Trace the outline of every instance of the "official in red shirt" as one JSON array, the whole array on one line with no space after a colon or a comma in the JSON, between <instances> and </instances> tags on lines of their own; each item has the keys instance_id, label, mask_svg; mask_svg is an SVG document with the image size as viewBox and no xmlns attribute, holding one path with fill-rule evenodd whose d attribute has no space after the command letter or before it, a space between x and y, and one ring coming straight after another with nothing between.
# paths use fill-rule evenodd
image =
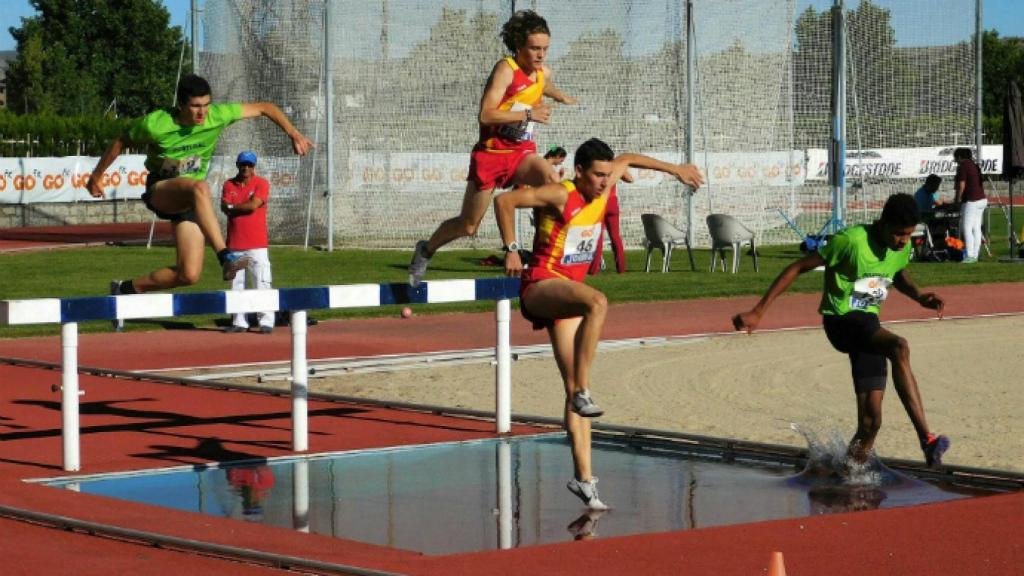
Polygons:
<instances>
[{"instance_id":1,"label":"official in red shirt","mask_svg":"<svg viewBox=\"0 0 1024 576\"><path fill-rule=\"evenodd\" d=\"M270 289L272 281L271 267L268 255L268 241L266 209L269 198L269 182L255 174L257 157L254 152L246 151L239 154L236 161L237 175L224 182L220 210L228 217L227 234L227 245L230 250L249 256L250 260L244 274L236 274L231 287L236 290L245 290L247 278L251 287L259 289ZM260 333L269 334L274 330L274 311L258 312L259 327ZM245 332L249 327L244 314L235 314L231 325L226 332Z\"/></svg>"}]
</instances>

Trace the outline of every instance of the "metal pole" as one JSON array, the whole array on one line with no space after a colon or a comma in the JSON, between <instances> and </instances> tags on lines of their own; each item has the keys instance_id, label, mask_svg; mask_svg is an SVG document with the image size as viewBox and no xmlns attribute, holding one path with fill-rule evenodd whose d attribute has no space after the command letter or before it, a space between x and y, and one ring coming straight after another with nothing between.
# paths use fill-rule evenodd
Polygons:
<instances>
[{"instance_id":1,"label":"metal pole","mask_svg":"<svg viewBox=\"0 0 1024 576\"><path fill-rule=\"evenodd\" d=\"M331 29L332 23L331 18L332 0L325 0L324 30L324 50L326 81L326 95L325 99L327 132L326 137L326 170L327 186L325 191L327 198L327 251L333 251L334 210L333 201L333 191L335 174L334 169L334 149L333 92L333 55Z\"/></svg>"},{"instance_id":2,"label":"metal pole","mask_svg":"<svg viewBox=\"0 0 1024 576\"><path fill-rule=\"evenodd\" d=\"M1018 240L1015 234L1014 207L1013 197L1014 193L1014 185L1015 175L1011 173L1008 182L1009 215L1008 222L1008 239L1011 259L1021 257L1018 253L1018 245L1014 240ZM1004 142L1004 146L1010 144Z\"/></svg>"},{"instance_id":3,"label":"metal pole","mask_svg":"<svg viewBox=\"0 0 1024 576\"><path fill-rule=\"evenodd\" d=\"M200 0L191 0L191 37L192 59L192 70L194 74L198 74L198 61L199 57L198 40L198 31L200 21L198 4Z\"/></svg>"},{"instance_id":4,"label":"metal pole","mask_svg":"<svg viewBox=\"0 0 1024 576\"><path fill-rule=\"evenodd\" d=\"M687 106L686 162L696 165L695 152L695 142L696 72L695 24L693 14L693 0L686 0L686 56L687 72L686 81L688 102ZM696 217L692 191L688 191L687 206L687 239L691 247L695 245L694 222Z\"/></svg>"},{"instance_id":5,"label":"metal pole","mask_svg":"<svg viewBox=\"0 0 1024 576\"><path fill-rule=\"evenodd\" d=\"M308 391L307 342L307 315L305 310L292 311L290 317L292 340L291 382L292 402L292 429L293 451L300 452L308 450Z\"/></svg>"},{"instance_id":6,"label":"metal pole","mask_svg":"<svg viewBox=\"0 0 1024 576\"><path fill-rule=\"evenodd\" d=\"M982 167L983 133L983 53L982 0L975 0L976 9L975 30L975 54L976 62L975 79L976 83L975 104L975 135L976 155L978 166Z\"/></svg>"},{"instance_id":7,"label":"metal pole","mask_svg":"<svg viewBox=\"0 0 1024 576\"><path fill-rule=\"evenodd\" d=\"M511 357L510 330L511 308L509 299L502 299L497 301L496 308L496 387L496 433L505 435L511 431Z\"/></svg>"},{"instance_id":8,"label":"metal pole","mask_svg":"<svg viewBox=\"0 0 1024 576\"><path fill-rule=\"evenodd\" d=\"M80 458L80 436L78 358L78 334L77 323L71 322L62 324L61 331L62 355L62 378L61 395L62 417L63 467L64 471L79 471L81 467Z\"/></svg>"},{"instance_id":9,"label":"metal pole","mask_svg":"<svg viewBox=\"0 0 1024 576\"><path fill-rule=\"evenodd\" d=\"M829 150L830 184L832 195L832 219L827 227L828 232L838 232L843 225L845 213L845 128L846 106L846 83L845 18L842 0L836 0L832 10L832 95L831 99L832 115L832 130L831 145Z\"/></svg>"}]
</instances>

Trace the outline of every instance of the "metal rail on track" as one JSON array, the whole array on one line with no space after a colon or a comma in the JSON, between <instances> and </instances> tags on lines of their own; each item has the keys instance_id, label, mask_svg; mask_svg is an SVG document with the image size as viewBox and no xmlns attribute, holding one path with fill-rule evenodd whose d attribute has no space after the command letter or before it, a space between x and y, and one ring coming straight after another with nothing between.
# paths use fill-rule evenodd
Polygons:
<instances>
[{"instance_id":1,"label":"metal rail on track","mask_svg":"<svg viewBox=\"0 0 1024 576\"><path fill-rule=\"evenodd\" d=\"M706 454L716 454L723 459L748 459L777 464L803 464L808 458L808 449L796 447L654 429L610 424L592 423L593 430L601 434L629 437L632 443L663 446ZM909 473L917 477L978 488L1006 491L1024 490L1024 473L965 466L945 465L939 469L930 468L918 461L883 457L882 463L890 468ZM289 390L138 372L79 366L79 370L85 374L166 384L179 385L279 396L287 396ZM365 398L327 393L309 392L310 399L454 416L493 421L495 414L491 411ZM523 425L536 425L561 428L562 420L558 418L512 413L512 422ZM60 364L35 360L0 357L2 363L56 370L62 369Z\"/></svg>"},{"instance_id":2,"label":"metal rail on track","mask_svg":"<svg viewBox=\"0 0 1024 576\"><path fill-rule=\"evenodd\" d=\"M444 367L468 364L495 363L493 347L469 349L350 357L319 360L309 360L308 373L310 379L342 375L382 372L422 368ZM197 380L209 380L256 377L258 382L266 382L286 380L290 378L290 368L282 361L280 366L246 370L230 369L226 371L214 371L188 376ZM647 337L600 341L598 351L608 351L699 342L707 340L707 336ZM515 346L511 348L513 362L524 359L551 357L552 353L549 343L532 345ZM156 373L165 373L173 370L160 370Z\"/></svg>"}]
</instances>

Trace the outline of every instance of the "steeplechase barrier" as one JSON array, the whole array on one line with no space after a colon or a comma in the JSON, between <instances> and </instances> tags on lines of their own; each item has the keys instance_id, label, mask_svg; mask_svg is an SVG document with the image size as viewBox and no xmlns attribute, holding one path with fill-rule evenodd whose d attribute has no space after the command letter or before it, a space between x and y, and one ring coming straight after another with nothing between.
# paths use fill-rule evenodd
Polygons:
<instances>
[{"instance_id":1,"label":"steeplechase barrier","mask_svg":"<svg viewBox=\"0 0 1024 576\"><path fill-rule=\"evenodd\" d=\"M505 434L511 431L511 349L510 336L511 300L519 295L519 278L478 279L430 281L413 288L405 284L362 284L256 290L233 290L187 293L161 293L71 298L49 298L0 301L0 325L61 324L62 366L61 396L63 455L64 471L77 471L81 469L80 446L78 356L78 323L83 321L144 319L212 314L228 314L279 311L289 312L292 338L291 374L292 422L292 448L296 453L308 450L308 409L307 314L308 310L374 307L397 304L431 304L491 300L496 301L496 404L495 417L497 434Z\"/></svg>"}]
</instances>

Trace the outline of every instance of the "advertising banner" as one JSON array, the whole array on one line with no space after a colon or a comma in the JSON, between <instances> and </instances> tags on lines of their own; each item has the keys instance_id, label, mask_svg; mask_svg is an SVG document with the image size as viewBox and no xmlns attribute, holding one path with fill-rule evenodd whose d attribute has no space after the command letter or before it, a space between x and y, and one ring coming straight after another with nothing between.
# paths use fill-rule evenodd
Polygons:
<instances>
[{"instance_id":1,"label":"advertising banner","mask_svg":"<svg viewBox=\"0 0 1024 576\"><path fill-rule=\"evenodd\" d=\"M845 176L847 180L865 178L869 179L892 178L923 178L932 173L941 176L954 176L957 167L953 157L953 152L957 146L946 147L852 150L847 150L845 162ZM826 149L808 149L808 180L828 180L828 154ZM984 174L997 174L1002 172L1002 145L984 145L982 149L982 161L978 164Z\"/></svg>"},{"instance_id":2,"label":"advertising banner","mask_svg":"<svg viewBox=\"0 0 1024 576\"><path fill-rule=\"evenodd\" d=\"M464 189L469 163L469 154L445 153L353 153L349 156L350 184L356 188L375 186L391 190L421 191ZM706 174L708 180L723 186L744 186L749 185L786 186L792 184L802 184L805 178L806 154L802 151L785 152L743 153L715 153L698 155L697 163ZM653 187L663 184L668 176L658 171L634 170L634 186ZM662 161L680 163L681 154L672 152L646 153ZM563 165L566 177L572 177L571 153Z\"/></svg>"},{"instance_id":3,"label":"advertising banner","mask_svg":"<svg viewBox=\"0 0 1024 576\"><path fill-rule=\"evenodd\" d=\"M86 189L86 182L98 161L98 157L72 157L44 158L0 158L0 204L18 204L91 201L96 200L89 195ZM145 155L125 155L119 157L104 174L102 183L108 199L139 199L145 190L145 181L148 174L143 164Z\"/></svg>"}]
</instances>

